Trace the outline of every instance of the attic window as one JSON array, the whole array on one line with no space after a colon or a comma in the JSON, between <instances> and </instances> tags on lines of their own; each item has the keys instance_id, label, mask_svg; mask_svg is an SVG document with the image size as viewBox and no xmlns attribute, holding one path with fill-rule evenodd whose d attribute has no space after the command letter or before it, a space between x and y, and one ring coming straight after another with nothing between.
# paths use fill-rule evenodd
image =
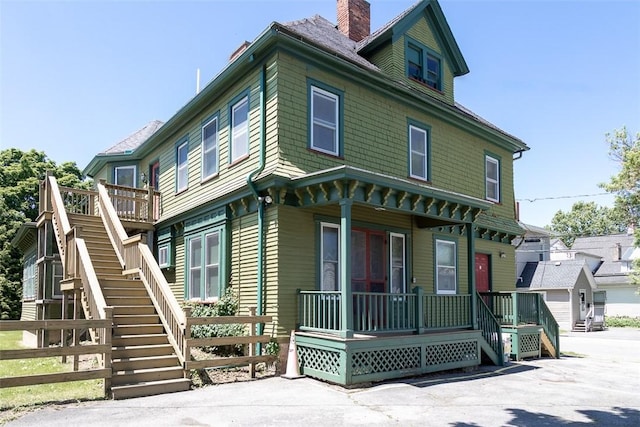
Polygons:
<instances>
[{"instance_id":1,"label":"attic window","mask_svg":"<svg viewBox=\"0 0 640 427\"><path fill-rule=\"evenodd\" d=\"M406 68L407 76L424 84L425 85L437 90L442 90L441 77L441 60L439 55L417 42L408 39L406 45L405 53L406 59Z\"/></svg>"}]
</instances>

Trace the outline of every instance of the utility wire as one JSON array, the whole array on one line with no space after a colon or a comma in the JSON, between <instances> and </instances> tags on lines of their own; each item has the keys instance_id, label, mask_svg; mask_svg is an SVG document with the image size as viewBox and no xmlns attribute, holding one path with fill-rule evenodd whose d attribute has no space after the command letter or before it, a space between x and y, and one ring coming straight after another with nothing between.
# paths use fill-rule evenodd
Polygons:
<instances>
[{"instance_id":1,"label":"utility wire","mask_svg":"<svg viewBox=\"0 0 640 427\"><path fill-rule=\"evenodd\" d=\"M605 192L603 193L597 193L589 194L575 195L557 196L541 197L529 199L528 198L516 199L516 201L527 201L532 203L538 201L551 200L576 198L593 197L605 195L612 195L611 193Z\"/></svg>"}]
</instances>

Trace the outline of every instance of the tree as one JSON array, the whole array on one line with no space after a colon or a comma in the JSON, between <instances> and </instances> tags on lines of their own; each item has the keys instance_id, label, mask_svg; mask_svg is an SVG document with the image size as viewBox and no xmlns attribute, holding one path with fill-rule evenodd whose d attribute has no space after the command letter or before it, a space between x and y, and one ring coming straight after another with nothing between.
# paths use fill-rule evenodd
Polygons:
<instances>
[{"instance_id":1,"label":"tree","mask_svg":"<svg viewBox=\"0 0 640 427\"><path fill-rule=\"evenodd\" d=\"M624 212L617 208L611 208L599 206L594 202L588 202L580 201L573 204L570 212L557 211L552 220L550 229L557 234L562 241L570 248L576 237L602 235L617 233L627 230L627 224Z\"/></svg>"},{"instance_id":2,"label":"tree","mask_svg":"<svg viewBox=\"0 0 640 427\"><path fill-rule=\"evenodd\" d=\"M609 182L601 185L606 191L616 194L615 206L625 213L628 225L635 226L635 246L640 248L640 133L636 133L634 138L625 126L611 133L606 134L606 141L609 146L609 154L611 158L619 163L620 168L618 174L612 177ZM631 278L634 283L640 285L640 260L635 260Z\"/></svg>"},{"instance_id":3,"label":"tree","mask_svg":"<svg viewBox=\"0 0 640 427\"><path fill-rule=\"evenodd\" d=\"M20 315L22 290L21 285L22 273L20 252L15 248L11 246L11 241L19 228L24 222L36 220L38 215L39 181L44 177L47 170L51 171L61 185L73 187L88 187L89 183L82 182L82 174L74 162L65 162L58 166L55 162L47 158L44 152L32 150L26 152L13 148L0 151L0 319L18 319Z\"/></svg>"}]
</instances>

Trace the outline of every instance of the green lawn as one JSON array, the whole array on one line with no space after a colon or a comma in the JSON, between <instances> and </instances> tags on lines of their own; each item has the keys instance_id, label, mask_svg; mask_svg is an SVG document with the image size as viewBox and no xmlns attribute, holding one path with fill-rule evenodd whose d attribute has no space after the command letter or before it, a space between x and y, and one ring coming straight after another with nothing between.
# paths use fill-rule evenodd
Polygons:
<instances>
[{"instance_id":1,"label":"green lawn","mask_svg":"<svg viewBox=\"0 0 640 427\"><path fill-rule=\"evenodd\" d=\"M27 410L42 404L86 400L94 400L104 398L103 380L87 380L70 382L5 388L0 389L0 424L14 417L16 412ZM47 358L40 358L16 360L0 360L0 377L21 376L73 371L72 358L68 356L67 363L61 363L61 357L49 357ZM24 348L21 342L22 338L22 331L2 331L0 335L0 350L4 350Z\"/></svg>"}]
</instances>

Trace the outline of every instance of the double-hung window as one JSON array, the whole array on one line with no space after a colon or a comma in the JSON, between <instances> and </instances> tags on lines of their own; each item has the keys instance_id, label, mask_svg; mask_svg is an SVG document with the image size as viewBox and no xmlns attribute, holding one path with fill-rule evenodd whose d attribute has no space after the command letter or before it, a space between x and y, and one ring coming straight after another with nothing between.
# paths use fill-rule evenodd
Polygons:
<instances>
[{"instance_id":1,"label":"double-hung window","mask_svg":"<svg viewBox=\"0 0 640 427\"><path fill-rule=\"evenodd\" d=\"M413 124L409 124L409 175L413 178L424 180L430 180L429 162L430 134L428 127L420 127Z\"/></svg>"},{"instance_id":2,"label":"double-hung window","mask_svg":"<svg viewBox=\"0 0 640 427\"><path fill-rule=\"evenodd\" d=\"M118 166L114 168L114 181L115 185L121 186L132 187L136 187L136 165L129 165L127 166Z\"/></svg>"},{"instance_id":3,"label":"double-hung window","mask_svg":"<svg viewBox=\"0 0 640 427\"><path fill-rule=\"evenodd\" d=\"M313 85L310 88L310 148L317 151L336 156L340 156L340 96L337 94Z\"/></svg>"},{"instance_id":4,"label":"double-hung window","mask_svg":"<svg viewBox=\"0 0 640 427\"><path fill-rule=\"evenodd\" d=\"M405 234L390 233L390 240L391 245L390 250L390 264L391 270L390 281L390 293L406 293L407 289L405 267L406 263L405 242Z\"/></svg>"},{"instance_id":5,"label":"double-hung window","mask_svg":"<svg viewBox=\"0 0 640 427\"><path fill-rule=\"evenodd\" d=\"M30 300L35 299L37 295L36 290L36 254L34 253L24 258L22 286L23 290L23 300Z\"/></svg>"},{"instance_id":6,"label":"double-hung window","mask_svg":"<svg viewBox=\"0 0 640 427\"><path fill-rule=\"evenodd\" d=\"M248 96L244 96L241 100L234 104L231 108L231 122L232 126L231 133L231 145L230 149L231 153L230 161L232 163L247 155L249 151L249 101Z\"/></svg>"},{"instance_id":7,"label":"double-hung window","mask_svg":"<svg viewBox=\"0 0 640 427\"><path fill-rule=\"evenodd\" d=\"M221 236L222 232L219 228L198 233L186 238L186 244L188 260L187 283L187 299L204 300L214 300L220 296L222 283L221 278L221 260L222 256L221 243Z\"/></svg>"},{"instance_id":8,"label":"double-hung window","mask_svg":"<svg viewBox=\"0 0 640 427\"><path fill-rule=\"evenodd\" d=\"M485 185L486 199L493 202L498 203L500 202L500 160L494 157L485 154Z\"/></svg>"},{"instance_id":9,"label":"double-hung window","mask_svg":"<svg viewBox=\"0 0 640 427\"><path fill-rule=\"evenodd\" d=\"M218 172L218 118L214 117L206 122L202 127L202 181L217 174Z\"/></svg>"},{"instance_id":10,"label":"double-hung window","mask_svg":"<svg viewBox=\"0 0 640 427\"><path fill-rule=\"evenodd\" d=\"M188 185L188 141L185 141L177 146L176 157L176 192L180 192L187 189Z\"/></svg>"},{"instance_id":11,"label":"double-hung window","mask_svg":"<svg viewBox=\"0 0 640 427\"><path fill-rule=\"evenodd\" d=\"M321 254L320 269L320 291L335 291L340 290L339 249L340 251L339 240L340 231L338 225L326 223L321 223L321 246L320 250Z\"/></svg>"},{"instance_id":12,"label":"double-hung window","mask_svg":"<svg viewBox=\"0 0 640 427\"><path fill-rule=\"evenodd\" d=\"M457 286L457 267L456 252L457 254L456 242L447 240L436 240L435 244L436 248L436 292L439 294L455 294Z\"/></svg>"}]
</instances>

